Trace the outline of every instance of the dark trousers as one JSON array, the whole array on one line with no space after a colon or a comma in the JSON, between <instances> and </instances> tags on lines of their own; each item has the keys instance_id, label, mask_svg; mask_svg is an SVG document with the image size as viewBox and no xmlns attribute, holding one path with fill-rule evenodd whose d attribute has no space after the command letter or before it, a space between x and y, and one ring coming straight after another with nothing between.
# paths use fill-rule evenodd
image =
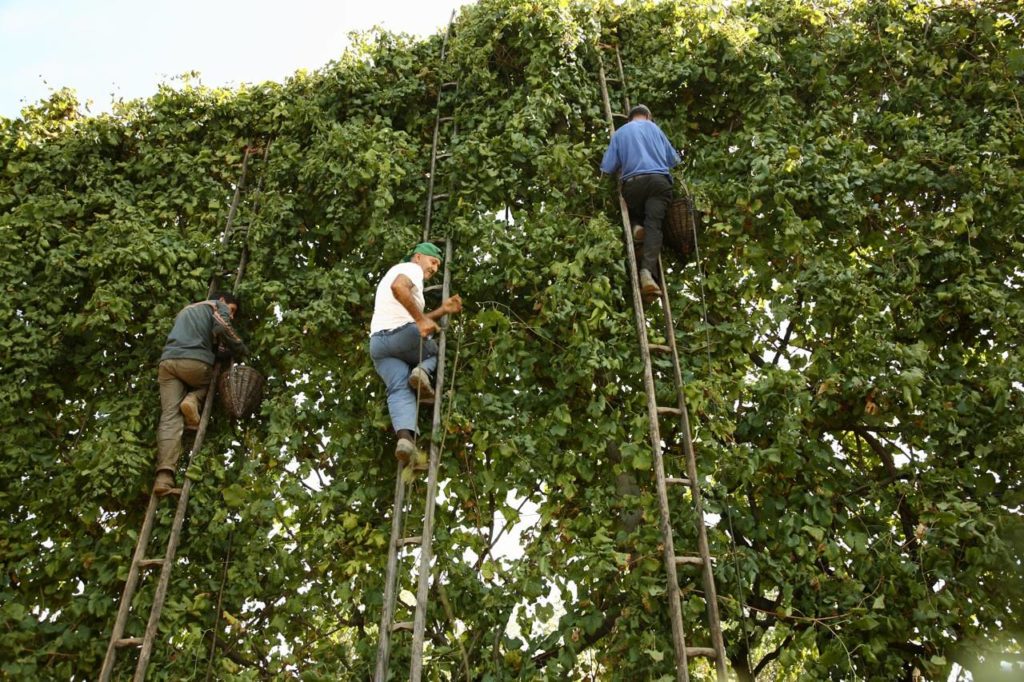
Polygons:
<instances>
[{"instance_id":1,"label":"dark trousers","mask_svg":"<svg viewBox=\"0 0 1024 682\"><path fill-rule=\"evenodd\" d=\"M650 174L631 177L621 185L621 193L627 204L631 222L635 224L643 224L645 231L640 267L658 276L658 260L663 241L662 225L669 205L673 198L672 184L668 175Z\"/></svg>"}]
</instances>

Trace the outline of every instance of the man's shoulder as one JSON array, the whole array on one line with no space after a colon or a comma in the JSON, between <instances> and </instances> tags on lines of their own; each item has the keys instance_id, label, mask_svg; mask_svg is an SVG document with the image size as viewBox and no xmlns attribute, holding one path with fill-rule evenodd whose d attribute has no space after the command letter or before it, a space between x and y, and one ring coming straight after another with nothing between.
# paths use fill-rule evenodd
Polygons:
<instances>
[{"instance_id":1,"label":"man's shoulder","mask_svg":"<svg viewBox=\"0 0 1024 682\"><path fill-rule=\"evenodd\" d=\"M423 276L422 268L415 263L409 262L404 262L392 266L387 272L384 277L384 281L392 281L400 275L404 275L408 277L415 283L421 281Z\"/></svg>"},{"instance_id":2,"label":"man's shoulder","mask_svg":"<svg viewBox=\"0 0 1024 682\"><path fill-rule=\"evenodd\" d=\"M177 315L187 314L192 316L205 315L211 314L214 308L219 302L203 300L191 303L182 308ZM223 307L227 310L226 306Z\"/></svg>"},{"instance_id":3,"label":"man's shoulder","mask_svg":"<svg viewBox=\"0 0 1024 682\"><path fill-rule=\"evenodd\" d=\"M635 120L627 123L617 130L614 135L629 139L634 139L652 131L656 130L660 132L660 128L653 122L644 120Z\"/></svg>"}]
</instances>

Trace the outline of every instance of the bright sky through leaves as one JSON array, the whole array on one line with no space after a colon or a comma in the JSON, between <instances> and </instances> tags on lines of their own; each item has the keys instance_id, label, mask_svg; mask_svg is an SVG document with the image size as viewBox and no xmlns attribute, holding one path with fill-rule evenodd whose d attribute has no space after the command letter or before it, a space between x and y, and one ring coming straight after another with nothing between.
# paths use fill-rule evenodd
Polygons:
<instances>
[{"instance_id":1,"label":"bright sky through leaves","mask_svg":"<svg viewBox=\"0 0 1024 682\"><path fill-rule=\"evenodd\" d=\"M124 0L34 2L30 0L0 0L0 116L16 118L23 107L46 97L52 90L67 86L76 90L80 101L91 100L91 113L110 111L112 101L145 97L155 92L157 84L189 71L198 71L204 84L215 86L284 79L299 69L314 69L337 57L348 44L348 32L366 30L377 24L392 31L428 36L446 23L453 9L467 3L463 0L382 0L371 3L349 1L297 0L288 3L269 0L201 2L197 0L138 4Z\"/></svg>"}]
</instances>

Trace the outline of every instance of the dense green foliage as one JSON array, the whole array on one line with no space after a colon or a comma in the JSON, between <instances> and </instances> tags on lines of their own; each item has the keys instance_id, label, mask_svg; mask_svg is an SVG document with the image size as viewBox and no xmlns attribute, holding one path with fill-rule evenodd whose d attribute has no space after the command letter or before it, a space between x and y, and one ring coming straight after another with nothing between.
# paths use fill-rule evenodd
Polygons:
<instances>
[{"instance_id":1,"label":"dense green foliage","mask_svg":"<svg viewBox=\"0 0 1024 682\"><path fill-rule=\"evenodd\" d=\"M240 241L218 245L244 145L271 141L259 215L248 216L251 253L241 328L270 384L260 416L243 424L216 417L203 459L149 679L187 679L205 675L224 566L228 566L213 674L220 679L365 680L374 659L394 471L382 386L365 354L373 286L421 231L436 87L453 75L459 78L458 131L445 172L455 196L437 225L457 240L453 287L468 304L449 332L449 394L436 547L438 570L428 629L431 678L462 677L463 655L475 679L656 679L671 673L672 657L638 357L611 185L596 170L607 139L596 80L598 42L620 44L634 101L647 103L670 138L687 151L680 175L708 214L700 248L707 279L692 264L675 268L670 280L708 509L721 517L710 531L731 666L743 679L908 679L913 669L944 680L954 661L979 671L983 649L1020 653L1024 581L1022 355L1024 220L1021 6L1015 3L844 2L628 3L484 0L458 16L449 66L438 65L440 42L371 32L336 62L283 83L214 91L185 82L102 116L82 116L73 94L63 91L0 125L0 520L0 677L16 679L93 679L100 665L151 481L157 411L156 360L175 311L204 292L209 275L235 265ZM493 553L501 528L521 521L520 550ZM685 609L691 642L706 642L699 598ZM638 495L621 494L622 474L637 474ZM629 534L620 517L637 508L643 521ZM400 673L408 641L396 638L394 669ZM693 537L679 504L678 544Z\"/></svg>"}]
</instances>

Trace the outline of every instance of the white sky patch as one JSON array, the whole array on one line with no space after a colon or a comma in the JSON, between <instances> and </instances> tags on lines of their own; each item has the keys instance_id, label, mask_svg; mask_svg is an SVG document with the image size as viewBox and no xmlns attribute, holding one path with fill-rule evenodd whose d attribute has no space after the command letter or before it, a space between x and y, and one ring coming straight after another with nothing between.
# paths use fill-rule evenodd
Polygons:
<instances>
[{"instance_id":1,"label":"white sky patch","mask_svg":"<svg viewBox=\"0 0 1024 682\"><path fill-rule=\"evenodd\" d=\"M286 3L269 0L220 0L216 2L185 0L139 3L128 0L47 0L4 0L0 10L0 117L17 117L22 107L48 97L51 91L66 86L76 90L81 101L92 100L91 113L110 112L113 101L147 97L155 93L157 85L185 72L198 71L207 86L236 86L244 83L281 82L299 69L313 70L340 56L349 44L348 33L380 26L391 31L427 36L445 27L453 10L470 2L466 0L380 0L370 3L332 0L296 0Z\"/></svg>"}]
</instances>

